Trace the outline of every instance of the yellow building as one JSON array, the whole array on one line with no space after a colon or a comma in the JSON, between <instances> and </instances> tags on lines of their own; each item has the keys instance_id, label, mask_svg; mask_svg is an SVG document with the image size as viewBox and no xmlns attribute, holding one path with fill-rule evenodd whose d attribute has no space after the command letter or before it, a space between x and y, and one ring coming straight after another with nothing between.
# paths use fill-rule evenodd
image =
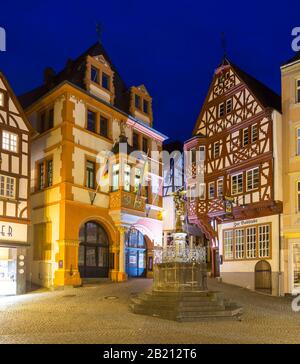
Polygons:
<instances>
[{"instance_id":1,"label":"yellow building","mask_svg":"<svg viewBox=\"0 0 300 364\"><path fill-rule=\"evenodd\" d=\"M152 276L154 247L162 244L162 203L159 189L162 181L162 167L159 161L151 159L150 151L160 151L166 137L152 128L152 99L144 85L127 88L100 43L96 43L75 60L69 60L63 70L57 74L50 68L45 70L43 85L21 96L20 100L31 124L37 132L32 142L31 173L32 242L31 271L33 282L46 287L73 285L80 285L83 278L109 278L115 281L124 281L129 276ZM138 150L144 151L144 158L131 152Z\"/></svg>"},{"instance_id":2,"label":"yellow building","mask_svg":"<svg viewBox=\"0 0 300 364\"><path fill-rule=\"evenodd\" d=\"M285 276L284 283L284 292L294 294L300 293L300 55L299 52L296 56L281 66L282 88L283 133L283 189L284 193L283 198L283 245L284 257L283 255Z\"/></svg>"}]
</instances>

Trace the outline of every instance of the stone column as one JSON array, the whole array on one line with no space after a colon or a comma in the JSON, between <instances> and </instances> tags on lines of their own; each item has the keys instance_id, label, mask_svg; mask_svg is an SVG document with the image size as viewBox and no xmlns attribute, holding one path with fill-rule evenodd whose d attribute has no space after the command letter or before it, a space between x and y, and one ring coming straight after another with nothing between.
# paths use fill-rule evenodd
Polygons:
<instances>
[{"instance_id":1,"label":"stone column","mask_svg":"<svg viewBox=\"0 0 300 364\"><path fill-rule=\"evenodd\" d=\"M117 280L120 282L128 280L127 279L127 275L125 271L125 240L126 228L122 226L121 225L118 229L120 237L119 250L119 269L118 276Z\"/></svg>"}]
</instances>

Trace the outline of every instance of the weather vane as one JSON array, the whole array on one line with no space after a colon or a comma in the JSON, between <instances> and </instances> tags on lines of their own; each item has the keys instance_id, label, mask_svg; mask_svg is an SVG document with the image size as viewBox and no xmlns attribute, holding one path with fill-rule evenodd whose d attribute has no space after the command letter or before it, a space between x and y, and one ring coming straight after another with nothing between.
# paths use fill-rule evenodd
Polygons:
<instances>
[{"instance_id":1,"label":"weather vane","mask_svg":"<svg viewBox=\"0 0 300 364\"><path fill-rule=\"evenodd\" d=\"M96 32L98 36L98 40L100 44L101 43L102 37L103 28L101 23L100 22L96 22Z\"/></svg>"},{"instance_id":2,"label":"weather vane","mask_svg":"<svg viewBox=\"0 0 300 364\"><path fill-rule=\"evenodd\" d=\"M221 34L221 44L223 51L223 57L226 58L227 54L227 46L226 41L225 34L223 31Z\"/></svg>"}]
</instances>

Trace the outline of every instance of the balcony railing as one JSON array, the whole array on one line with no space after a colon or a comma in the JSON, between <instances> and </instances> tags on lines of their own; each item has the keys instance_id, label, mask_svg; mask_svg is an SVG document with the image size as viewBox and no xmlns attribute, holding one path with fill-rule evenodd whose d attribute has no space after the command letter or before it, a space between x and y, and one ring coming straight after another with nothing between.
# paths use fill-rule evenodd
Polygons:
<instances>
[{"instance_id":1,"label":"balcony railing","mask_svg":"<svg viewBox=\"0 0 300 364\"><path fill-rule=\"evenodd\" d=\"M134 193L121 190L119 190L110 193L110 209L120 209L124 208L131 209L144 212L145 210L145 198L143 197L139 197Z\"/></svg>"}]
</instances>

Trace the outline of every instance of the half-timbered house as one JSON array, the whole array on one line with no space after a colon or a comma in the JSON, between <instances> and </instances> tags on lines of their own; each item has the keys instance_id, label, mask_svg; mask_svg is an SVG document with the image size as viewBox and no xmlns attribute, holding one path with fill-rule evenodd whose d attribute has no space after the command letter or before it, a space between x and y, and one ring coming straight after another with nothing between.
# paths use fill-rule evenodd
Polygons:
<instances>
[{"instance_id":1,"label":"half-timbered house","mask_svg":"<svg viewBox=\"0 0 300 364\"><path fill-rule=\"evenodd\" d=\"M186 162L186 179L189 192L188 209L189 221L199 226L209 239L211 248L212 275L221 276L224 281L252 289L256 289L275 294L279 293L281 276L280 267L280 222L282 210L282 174L281 101L280 97L267 87L232 63L228 59L224 59L220 66L216 69L207 95L194 129L192 138L185 143L185 150L190 152Z\"/></svg>"},{"instance_id":2,"label":"half-timbered house","mask_svg":"<svg viewBox=\"0 0 300 364\"><path fill-rule=\"evenodd\" d=\"M4 75L0 71L0 295L5 294L20 294L25 292L26 288L27 262L27 249L29 245L27 230L30 218L28 204L30 167L29 169L29 144L31 127L27 121L21 107Z\"/></svg>"}]
</instances>

